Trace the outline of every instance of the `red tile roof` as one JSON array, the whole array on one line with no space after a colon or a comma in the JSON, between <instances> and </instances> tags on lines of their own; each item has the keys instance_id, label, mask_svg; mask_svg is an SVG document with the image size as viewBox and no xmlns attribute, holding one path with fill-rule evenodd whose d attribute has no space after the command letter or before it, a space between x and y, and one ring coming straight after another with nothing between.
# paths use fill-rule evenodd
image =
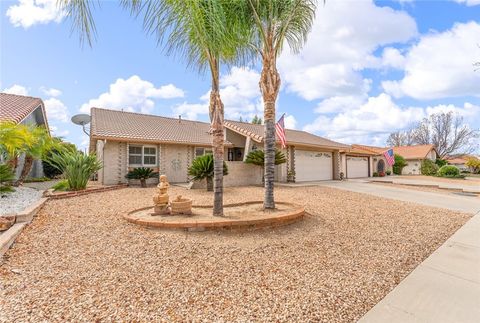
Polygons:
<instances>
[{"instance_id":1,"label":"red tile roof","mask_svg":"<svg viewBox=\"0 0 480 323\"><path fill-rule=\"evenodd\" d=\"M400 155L406 159L425 159L432 149L435 150L434 145L413 145L411 146L401 146L393 147L394 153Z\"/></svg>"},{"instance_id":2,"label":"red tile roof","mask_svg":"<svg viewBox=\"0 0 480 323\"><path fill-rule=\"evenodd\" d=\"M350 146L340 143L303 131L288 129L286 129L286 137L288 145L297 145L304 146L323 147L341 149L351 148ZM263 141L264 131L264 125L253 124L244 122L225 120L225 127L234 131L250 137L257 142ZM278 137L276 142L279 142Z\"/></svg>"},{"instance_id":3,"label":"red tile roof","mask_svg":"<svg viewBox=\"0 0 480 323\"><path fill-rule=\"evenodd\" d=\"M190 144L209 146L212 144L212 139L209 133L210 127L209 123L150 115L97 108L92 108L91 111L92 118L90 131L92 139L109 139L131 141L163 142L167 143ZM232 144L228 142L224 143L228 145Z\"/></svg>"},{"instance_id":4,"label":"red tile roof","mask_svg":"<svg viewBox=\"0 0 480 323\"><path fill-rule=\"evenodd\" d=\"M39 98L4 93L0 93L0 121L11 121L17 123L21 122L37 108L40 106L45 116L44 106L43 101Z\"/></svg>"}]
</instances>

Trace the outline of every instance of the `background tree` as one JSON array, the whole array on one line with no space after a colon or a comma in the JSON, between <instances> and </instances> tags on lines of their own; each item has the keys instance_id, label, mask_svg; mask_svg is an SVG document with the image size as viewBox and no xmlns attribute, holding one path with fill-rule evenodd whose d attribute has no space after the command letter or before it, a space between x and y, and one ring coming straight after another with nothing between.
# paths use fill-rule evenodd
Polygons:
<instances>
[{"instance_id":1,"label":"background tree","mask_svg":"<svg viewBox=\"0 0 480 323\"><path fill-rule=\"evenodd\" d=\"M257 116L256 114L252 119L251 123L253 124L257 124L261 125L262 123L262 118Z\"/></svg>"},{"instance_id":2,"label":"background tree","mask_svg":"<svg viewBox=\"0 0 480 323\"><path fill-rule=\"evenodd\" d=\"M238 20L233 18L244 8L242 2L224 0L212 1L154 0L120 0L123 7L129 9L134 16L143 16L143 26L148 33L156 35L157 41L165 45L167 54L177 54L187 61L188 66L195 68L202 72L209 69L211 78L211 85L209 111L213 145L214 167L214 197L213 216L223 216L223 172L224 150L224 108L220 95L220 61L231 63L244 59L247 52L242 45L248 40L248 35L239 28ZM95 31L95 27L91 9L92 3L87 0L59 0L61 6L72 20L74 28L79 29L82 37L86 37L90 44Z\"/></svg>"},{"instance_id":3,"label":"background tree","mask_svg":"<svg viewBox=\"0 0 480 323\"><path fill-rule=\"evenodd\" d=\"M412 145L413 143L413 139L411 130L408 130L404 131L398 131L390 134L387 140L387 145L392 147L399 146L403 146Z\"/></svg>"},{"instance_id":4,"label":"background tree","mask_svg":"<svg viewBox=\"0 0 480 323\"><path fill-rule=\"evenodd\" d=\"M463 122L463 117L450 111L447 113L442 112L440 113L432 114L429 118L425 118L413 131L413 136L415 144L433 144L441 158L442 158L455 153L462 153L467 154L473 152L477 146L476 140L479 136L477 131L470 129L468 125Z\"/></svg>"},{"instance_id":5,"label":"background tree","mask_svg":"<svg viewBox=\"0 0 480 323\"><path fill-rule=\"evenodd\" d=\"M264 209L271 209L275 207L274 198L275 133L275 108L280 88L281 79L277 69L277 59L282 51L285 41L293 52L298 53L305 42L310 31L315 17L316 1L312 0L295 0L281 1L259 0L248 0L244 15L236 15L242 17L250 29L251 41L249 46L261 57L262 63L261 75L259 84L264 104L264 117L265 131L264 140L265 162L265 188Z\"/></svg>"}]
</instances>

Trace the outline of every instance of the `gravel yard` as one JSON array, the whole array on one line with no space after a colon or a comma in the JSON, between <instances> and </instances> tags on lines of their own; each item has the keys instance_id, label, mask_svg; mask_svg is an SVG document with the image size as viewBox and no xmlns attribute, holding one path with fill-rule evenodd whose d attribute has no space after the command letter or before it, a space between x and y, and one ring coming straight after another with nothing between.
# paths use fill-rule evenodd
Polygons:
<instances>
[{"instance_id":1,"label":"gravel yard","mask_svg":"<svg viewBox=\"0 0 480 323\"><path fill-rule=\"evenodd\" d=\"M14 192L5 195L5 197L0 197L0 216L3 215L14 214L19 212L23 210L31 204L36 201L42 197L43 191L38 190L26 187L16 187Z\"/></svg>"},{"instance_id":2,"label":"gravel yard","mask_svg":"<svg viewBox=\"0 0 480 323\"><path fill-rule=\"evenodd\" d=\"M469 219L469 215L322 187L276 188L276 200L302 202L310 214L304 221L291 226L272 230L250 232L203 232L191 233L153 230L127 223L121 216L128 211L150 205L154 189L130 188L48 202L33 223L24 230L0 267L0 321L165 321L286 321L353 322L363 315L393 288L415 267ZM263 195L262 187L230 188L225 190L225 203L258 200ZM177 194L194 198L194 203L205 204L212 200L209 192L172 187L170 196Z\"/></svg>"}]
</instances>

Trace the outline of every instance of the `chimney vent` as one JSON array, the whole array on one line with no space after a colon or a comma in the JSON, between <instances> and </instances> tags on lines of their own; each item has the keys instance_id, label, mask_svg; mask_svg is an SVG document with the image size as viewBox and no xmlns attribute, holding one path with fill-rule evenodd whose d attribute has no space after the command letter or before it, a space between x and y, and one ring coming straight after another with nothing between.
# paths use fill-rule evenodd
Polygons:
<instances>
[{"instance_id":1,"label":"chimney vent","mask_svg":"<svg viewBox=\"0 0 480 323\"><path fill-rule=\"evenodd\" d=\"M178 117L179 121L179 123L181 123L182 117L180 114Z\"/></svg>"}]
</instances>

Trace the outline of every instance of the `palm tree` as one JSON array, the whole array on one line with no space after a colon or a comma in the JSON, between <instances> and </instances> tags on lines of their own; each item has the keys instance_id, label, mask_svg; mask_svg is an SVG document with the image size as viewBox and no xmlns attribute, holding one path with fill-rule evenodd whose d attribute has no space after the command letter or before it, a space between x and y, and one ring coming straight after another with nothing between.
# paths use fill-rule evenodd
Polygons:
<instances>
[{"instance_id":1,"label":"palm tree","mask_svg":"<svg viewBox=\"0 0 480 323\"><path fill-rule=\"evenodd\" d=\"M214 197L213 216L223 216L223 172L224 150L224 108L220 95L220 61L233 63L245 57L242 44L246 44L249 36L241 32L234 18L242 7L242 2L223 0L214 1L180 0L121 0L122 7L130 10L133 16L143 15L143 24L146 31L155 34L159 43L165 44L168 53L180 55L187 61L188 65L202 71L209 69L211 77L211 85L209 111L213 146L214 166ZM73 27L80 30L82 40L86 37L90 45L95 34L95 26L91 8L91 3L87 0L58 0L61 7L73 21Z\"/></svg>"},{"instance_id":2,"label":"palm tree","mask_svg":"<svg viewBox=\"0 0 480 323\"><path fill-rule=\"evenodd\" d=\"M250 164L252 164L264 168L265 162L265 156L264 151L260 150L255 150L253 151L252 151L246 156L245 163ZM274 163L275 165L279 165L287 162L285 155L280 150L276 149L275 152L275 159Z\"/></svg>"},{"instance_id":3,"label":"palm tree","mask_svg":"<svg viewBox=\"0 0 480 323\"><path fill-rule=\"evenodd\" d=\"M22 184L32 169L33 163L35 159L40 159L45 156L47 152L55 146L55 143L48 132L45 127L41 126L30 126L29 131L33 139L32 141L25 146L24 152L25 154L23 167L20 174L18 179L13 185L18 186Z\"/></svg>"},{"instance_id":4,"label":"palm tree","mask_svg":"<svg viewBox=\"0 0 480 323\"><path fill-rule=\"evenodd\" d=\"M18 157L23 153L27 146L31 145L34 139L28 127L24 125L20 124L16 124L12 122L0 122L0 160L5 161L14 171L17 167L18 163Z\"/></svg>"},{"instance_id":5,"label":"palm tree","mask_svg":"<svg viewBox=\"0 0 480 323\"><path fill-rule=\"evenodd\" d=\"M251 28L251 39L250 46L262 58L262 70L259 84L264 104L264 115L265 133L264 137L265 165L265 186L264 209L270 209L275 208L274 195L275 136L275 110L276 102L280 88L281 79L276 66L276 61L282 50L285 40L294 53L298 53L305 42L310 31L315 17L316 0L284 0L280 1L262 0L247 0L247 5L244 9L246 14L242 19L244 23Z\"/></svg>"}]
</instances>

